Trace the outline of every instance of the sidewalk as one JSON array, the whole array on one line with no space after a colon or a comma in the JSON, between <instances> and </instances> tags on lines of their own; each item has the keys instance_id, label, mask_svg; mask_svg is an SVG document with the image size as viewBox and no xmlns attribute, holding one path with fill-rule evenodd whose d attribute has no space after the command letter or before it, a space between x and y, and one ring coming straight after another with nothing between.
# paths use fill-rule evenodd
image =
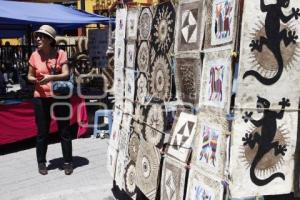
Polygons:
<instances>
[{"instance_id":1,"label":"sidewalk","mask_svg":"<svg viewBox=\"0 0 300 200\"><path fill-rule=\"evenodd\" d=\"M63 163L60 143L53 144L48 146L47 161L48 159L48 175L43 176L38 173L36 161L35 148L34 148L0 156L0 199L3 200L114 200L113 195L111 191L112 187L113 181L106 169L106 152L108 144L108 139L98 139L86 138L73 140L74 172L71 176L66 176L63 170L59 169Z\"/></svg>"}]
</instances>

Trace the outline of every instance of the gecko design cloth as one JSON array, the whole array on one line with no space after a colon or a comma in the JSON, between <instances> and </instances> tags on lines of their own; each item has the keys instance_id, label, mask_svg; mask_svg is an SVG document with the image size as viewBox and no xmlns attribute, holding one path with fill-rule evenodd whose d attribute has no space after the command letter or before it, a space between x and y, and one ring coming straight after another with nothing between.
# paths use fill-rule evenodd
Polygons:
<instances>
[{"instance_id":1,"label":"gecko design cloth","mask_svg":"<svg viewBox=\"0 0 300 200\"><path fill-rule=\"evenodd\" d=\"M200 59L190 58L177 58L176 61L176 75L175 79L176 83L177 98L183 102L186 103L190 103L194 105L198 104L199 103L200 81L202 64Z\"/></svg>"},{"instance_id":2,"label":"gecko design cloth","mask_svg":"<svg viewBox=\"0 0 300 200\"><path fill-rule=\"evenodd\" d=\"M197 116L194 115L181 112L178 120L177 121L176 125L172 134L171 139L169 146L167 150L167 154L170 155L183 162L186 162L191 152L191 145L195 135L197 120Z\"/></svg>"},{"instance_id":3,"label":"gecko design cloth","mask_svg":"<svg viewBox=\"0 0 300 200\"><path fill-rule=\"evenodd\" d=\"M158 146L156 147L161 147L165 136L163 132L164 132L166 126L166 122L164 110L163 106L159 103L150 103L150 104L146 109L146 120L145 129L143 132L143 136L145 140L146 141L153 145Z\"/></svg>"},{"instance_id":4,"label":"gecko design cloth","mask_svg":"<svg viewBox=\"0 0 300 200\"><path fill-rule=\"evenodd\" d=\"M168 59L164 56L157 56L152 64L150 68L151 73L150 80L150 86L149 94L161 100L167 101L170 99L171 93L171 68Z\"/></svg>"},{"instance_id":5,"label":"gecko design cloth","mask_svg":"<svg viewBox=\"0 0 300 200\"><path fill-rule=\"evenodd\" d=\"M127 20L126 27L127 27L126 31L126 35L127 41L130 40L135 40L137 39L138 25L138 21L140 13L140 12L139 8L132 8L132 7L128 9L127 14Z\"/></svg>"},{"instance_id":6,"label":"gecko design cloth","mask_svg":"<svg viewBox=\"0 0 300 200\"><path fill-rule=\"evenodd\" d=\"M141 13L139 17L139 25L138 23L139 30L139 39L142 40L148 40L150 35L152 24L152 20L153 16L150 7L143 7Z\"/></svg>"},{"instance_id":7,"label":"gecko design cloth","mask_svg":"<svg viewBox=\"0 0 300 200\"><path fill-rule=\"evenodd\" d=\"M208 37L205 37L204 47L205 49L226 44L233 43L235 39L237 30L237 17L238 5L236 0L206 0L205 3L206 14L207 18L206 22L205 35Z\"/></svg>"},{"instance_id":8,"label":"gecko design cloth","mask_svg":"<svg viewBox=\"0 0 300 200\"><path fill-rule=\"evenodd\" d=\"M162 54L167 54L169 51L173 43L174 39L175 23L176 13L173 5L171 1L166 1L168 2L161 3L157 5L156 12L153 19L151 31L151 43L156 53L161 55Z\"/></svg>"},{"instance_id":9,"label":"gecko design cloth","mask_svg":"<svg viewBox=\"0 0 300 200\"><path fill-rule=\"evenodd\" d=\"M245 6L249 7L249 10L255 10L255 20L253 20L253 16L248 9L243 12L246 20L242 23L248 26L243 25L241 44L241 53L239 79L242 81L239 87L249 87L248 90L252 92L261 86L269 86L261 88L265 90L263 91L273 93L280 90L282 95L288 97L292 101L298 101L298 95L295 95L295 99L291 99L288 93L287 84L293 85L298 81L298 77L294 75L300 70L299 64L300 60L300 46L298 36L300 31L296 28L300 26L300 20L297 20L299 15L291 11L299 7L296 0L291 0L287 6L286 10L290 12L288 15L283 13L276 14L277 17L273 17L268 13L273 12L272 6L280 11L281 11L281 7L277 4L271 5L263 5L261 6L259 2L245 2ZM282 15L282 19L278 17Z\"/></svg>"},{"instance_id":10,"label":"gecko design cloth","mask_svg":"<svg viewBox=\"0 0 300 200\"><path fill-rule=\"evenodd\" d=\"M139 47L138 53L137 56L137 65L140 72L147 73L149 72L150 53L150 49L147 41L142 41Z\"/></svg>"},{"instance_id":11,"label":"gecko design cloth","mask_svg":"<svg viewBox=\"0 0 300 200\"><path fill-rule=\"evenodd\" d=\"M233 145L231 149L232 161L230 165L230 169L233 178L231 188L232 196L237 197L242 196L278 194L289 193L293 191L293 181L294 157L296 142L298 114L295 110L299 108L299 95L298 88L295 88L292 93L288 88L292 88L299 83L299 76L296 75L299 70L299 43L296 43L299 30L300 20L298 19L300 15L297 11L299 6L298 1L292 0L272 3L265 1L245 1L245 9L243 15L243 27L241 41L241 52L240 57L237 94L235 99L236 105L236 111L235 120L233 124ZM241 178L235 179L236 174L246 174Z\"/></svg>"},{"instance_id":12,"label":"gecko design cloth","mask_svg":"<svg viewBox=\"0 0 300 200\"><path fill-rule=\"evenodd\" d=\"M298 112L284 112L285 108L293 105L286 98L282 98L281 102L271 103L265 98L257 96L257 111L253 110L240 111L236 113L236 119L233 125L233 133L231 152L232 161L231 159L230 169L232 177L232 183L230 186L231 193L233 197L243 197L257 195L270 195L290 193L293 187L293 181L294 155L296 143L298 116ZM244 177L239 175L244 173Z\"/></svg>"},{"instance_id":13,"label":"gecko design cloth","mask_svg":"<svg viewBox=\"0 0 300 200\"><path fill-rule=\"evenodd\" d=\"M135 42L131 42L129 43L128 41L126 48L126 67L128 68L135 69L136 51L136 46Z\"/></svg>"},{"instance_id":14,"label":"gecko design cloth","mask_svg":"<svg viewBox=\"0 0 300 200\"><path fill-rule=\"evenodd\" d=\"M189 53L194 52L196 53L200 51L203 43L204 31L205 24L204 19L204 1L196 0L182 0L179 4L177 13L177 21L176 28L177 26L175 45L175 53L187 52Z\"/></svg>"},{"instance_id":15,"label":"gecko design cloth","mask_svg":"<svg viewBox=\"0 0 300 200\"><path fill-rule=\"evenodd\" d=\"M214 177L221 179L223 178L225 169L226 161L226 157L227 143L226 136L228 132L228 122L224 115L220 116L216 115L216 113L203 110L205 111L198 113L198 122L197 129L193 143L194 148L193 151L192 163L200 170L205 173L207 173Z\"/></svg>"},{"instance_id":16,"label":"gecko design cloth","mask_svg":"<svg viewBox=\"0 0 300 200\"><path fill-rule=\"evenodd\" d=\"M161 199L170 200L172 200L183 199L185 186L186 170L186 164L178 161L169 157L165 157L162 171L161 186Z\"/></svg>"},{"instance_id":17,"label":"gecko design cloth","mask_svg":"<svg viewBox=\"0 0 300 200\"><path fill-rule=\"evenodd\" d=\"M124 175L125 173L125 168L126 164L128 161L128 160L124 154L119 152L117 157L115 173L115 180L116 184L119 188L120 190L124 189L125 185Z\"/></svg>"},{"instance_id":18,"label":"gecko design cloth","mask_svg":"<svg viewBox=\"0 0 300 200\"><path fill-rule=\"evenodd\" d=\"M131 69L126 68L125 75L126 75L125 82L125 99L127 100L134 101L135 93L135 71Z\"/></svg>"},{"instance_id":19,"label":"gecko design cloth","mask_svg":"<svg viewBox=\"0 0 300 200\"><path fill-rule=\"evenodd\" d=\"M199 104L201 108L206 107L210 108L211 110L218 111L223 111L224 114L228 114L230 106L231 90L231 79L232 75L231 64L231 52L230 47L220 50L217 48L205 53L204 58L202 74L201 82L200 99Z\"/></svg>"},{"instance_id":20,"label":"gecko design cloth","mask_svg":"<svg viewBox=\"0 0 300 200\"><path fill-rule=\"evenodd\" d=\"M159 172L160 162L161 156L158 149L151 144L148 143L142 139L141 140L141 141L136 164L136 184L137 186L144 194L149 200L154 200L156 196L157 186L158 188Z\"/></svg>"},{"instance_id":21,"label":"gecko design cloth","mask_svg":"<svg viewBox=\"0 0 300 200\"><path fill-rule=\"evenodd\" d=\"M209 177L209 174L203 174L205 173L199 171L195 166L191 165L190 175L189 175L187 192L186 199L187 200L193 200L197 199L204 200L223 200L223 196L224 188L220 180Z\"/></svg>"}]
</instances>

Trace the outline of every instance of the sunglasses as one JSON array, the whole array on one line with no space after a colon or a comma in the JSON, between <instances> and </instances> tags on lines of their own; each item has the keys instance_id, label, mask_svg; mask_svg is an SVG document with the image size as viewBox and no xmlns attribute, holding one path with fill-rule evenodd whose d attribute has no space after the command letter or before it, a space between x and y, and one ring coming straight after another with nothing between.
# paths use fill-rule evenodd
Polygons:
<instances>
[{"instance_id":1,"label":"sunglasses","mask_svg":"<svg viewBox=\"0 0 300 200\"><path fill-rule=\"evenodd\" d=\"M38 38L43 39L47 37L45 34L40 33L36 33L35 35L34 33L34 38L37 39Z\"/></svg>"}]
</instances>

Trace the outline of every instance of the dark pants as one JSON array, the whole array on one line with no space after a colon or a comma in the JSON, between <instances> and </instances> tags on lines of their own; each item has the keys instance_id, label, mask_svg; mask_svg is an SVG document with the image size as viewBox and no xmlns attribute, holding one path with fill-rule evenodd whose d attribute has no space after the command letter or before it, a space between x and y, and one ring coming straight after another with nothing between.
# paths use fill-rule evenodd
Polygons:
<instances>
[{"instance_id":1,"label":"dark pants","mask_svg":"<svg viewBox=\"0 0 300 200\"><path fill-rule=\"evenodd\" d=\"M71 102L68 100L60 100L52 98L35 98L34 101L35 115L35 119L38 131L36 143L36 147L37 161L39 163L46 163L46 155L48 143L47 141L49 133L49 129L51 120L51 106L55 103L62 103L66 104ZM67 118L65 119L57 120L58 130L59 130L62 150L64 161L69 163L72 162L72 141L70 129L70 118L68 117L70 112L69 106L63 105L57 105L52 109L54 117Z\"/></svg>"}]
</instances>

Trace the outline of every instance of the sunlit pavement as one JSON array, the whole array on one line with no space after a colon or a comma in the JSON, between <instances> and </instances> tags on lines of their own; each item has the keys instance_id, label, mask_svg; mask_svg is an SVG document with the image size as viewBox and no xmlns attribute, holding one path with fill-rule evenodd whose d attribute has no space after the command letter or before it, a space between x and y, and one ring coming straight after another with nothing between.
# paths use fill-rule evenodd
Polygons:
<instances>
[{"instance_id":1,"label":"sunlit pavement","mask_svg":"<svg viewBox=\"0 0 300 200\"><path fill-rule=\"evenodd\" d=\"M77 139L73 140L74 173L68 177L61 168L63 161L60 143L52 144L48 146L47 161L48 171L48 175L43 176L38 173L36 159L35 148L21 151L0 156L0 199L3 200L107 200L114 199L111 190L113 183L112 179L106 169L106 152L108 144L108 139L89 138Z\"/></svg>"}]
</instances>

